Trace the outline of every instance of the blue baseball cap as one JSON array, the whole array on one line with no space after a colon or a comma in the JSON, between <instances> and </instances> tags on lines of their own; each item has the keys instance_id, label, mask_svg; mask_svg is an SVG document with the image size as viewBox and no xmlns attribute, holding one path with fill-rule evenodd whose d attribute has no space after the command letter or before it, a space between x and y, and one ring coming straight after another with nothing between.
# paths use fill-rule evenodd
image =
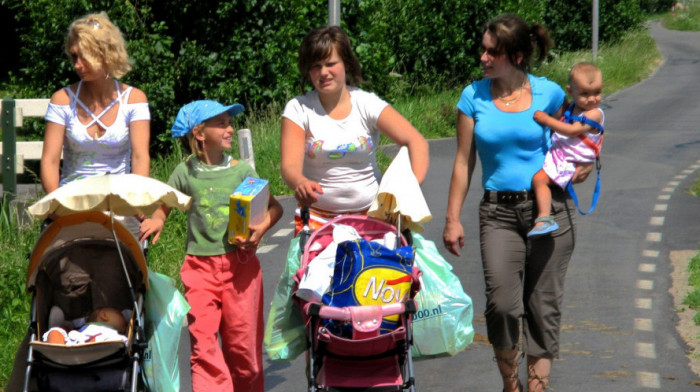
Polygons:
<instances>
[{"instance_id":1,"label":"blue baseball cap","mask_svg":"<svg viewBox=\"0 0 700 392\"><path fill-rule=\"evenodd\" d=\"M202 123L207 120L226 112L232 117L242 112L245 108L240 104L236 103L228 106L225 106L218 102L211 100L198 100L187 104L181 107L177 115L171 131L173 137L178 138L187 135L197 125Z\"/></svg>"}]
</instances>

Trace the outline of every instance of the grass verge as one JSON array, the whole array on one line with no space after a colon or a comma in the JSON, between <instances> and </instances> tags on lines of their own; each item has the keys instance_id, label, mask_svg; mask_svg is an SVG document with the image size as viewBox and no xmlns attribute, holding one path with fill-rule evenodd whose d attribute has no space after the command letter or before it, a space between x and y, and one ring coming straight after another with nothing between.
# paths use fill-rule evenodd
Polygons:
<instances>
[{"instance_id":1,"label":"grass verge","mask_svg":"<svg viewBox=\"0 0 700 392\"><path fill-rule=\"evenodd\" d=\"M696 312L693 317L694 325L700 325L700 253L697 253L691 260L688 265L688 273L689 271L688 284L694 289L685 296L683 300L683 304L688 306L688 307Z\"/></svg>"},{"instance_id":2,"label":"grass verge","mask_svg":"<svg viewBox=\"0 0 700 392\"><path fill-rule=\"evenodd\" d=\"M40 223L36 222L30 226L20 227L13 214L8 209L0 208L0 274L0 318L2 322L0 329L0 347L4 347L0 352L0 386L6 386L14 360L16 349L23 338L28 328L30 313L30 298L25 289L28 257L38 236Z\"/></svg>"},{"instance_id":3,"label":"grass verge","mask_svg":"<svg viewBox=\"0 0 700 392\"><path fill-rule=\"evenodd\" d=\"M688 280L688 284L692 289L683 299L683 304L687 305L689 308L696 312L693 318L695 325L700 325L700 251L692 258L687 267L689 275ZM700 178L690 187L690 193L696 197L700 197Z\"/></svg>"}]
</instances>

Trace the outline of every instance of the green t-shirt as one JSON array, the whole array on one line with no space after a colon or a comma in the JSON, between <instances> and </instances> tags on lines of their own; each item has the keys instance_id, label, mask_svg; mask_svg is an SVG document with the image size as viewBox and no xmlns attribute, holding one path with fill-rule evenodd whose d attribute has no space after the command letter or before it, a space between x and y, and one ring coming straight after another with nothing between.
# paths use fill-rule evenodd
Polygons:
<instances>
[{"instance_id":1,"label":"green t-shirt","mask_svg":"<svg viewBox=\"0 0 700 392\"><path fill-rule=\"evenodd\" d=\"M225 155L224 160L219 165L206 165L197 158L193 157L181 163L175 168L168 181L169 185L192 197L192 204L187 213L187 236L186 253L190 255L203 256L221 255L236 250L235 246L228 243L229 204L230 196L239 184L247 177L259 177L253 168L244 161L238 161L235 165L230 155Z\"/></svg>"}]
</instances>

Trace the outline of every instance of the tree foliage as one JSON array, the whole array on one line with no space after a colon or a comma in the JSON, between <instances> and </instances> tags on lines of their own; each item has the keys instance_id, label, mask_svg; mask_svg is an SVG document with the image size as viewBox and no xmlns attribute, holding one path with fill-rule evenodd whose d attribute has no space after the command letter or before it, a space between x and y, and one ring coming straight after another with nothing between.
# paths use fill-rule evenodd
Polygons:
<instances>
[{"instance_id":1,"label":"tree foliage","mask_svg":"<svg viewBox=\"0 0 700 392\"><path fill-rule=\"evenodd\" d=\"M241 102L251 111L284 101L301 92L297 67L297 50L303 36L311 29L328 23L327 1L287 0L211 0L206 2L138 0L0 0L0 11L10 11L15 22L18 60L12 64L6 80L0 79L14 97L48 97L55 90L75 81L76 77L63 50L64 33L72 20L89 12L105 11L125 35L135 69L122 80L145 91L151 103L154 149L166 147L167 132L179 107L194 99L215 99L226 103ZM489 19L502 12L518 13L531 23L542 23L549 28L559 50L576 50L590 47L592 1L543 0L538 2L518 0L356 0L341 2L341 24L348 32L362 66L367 88L389 99L398 94L411 93L422 86L449 87L465 84L479 75L479 49L482 27ZM625 30L640 27L645 11L657 10L663 2L656 0L600 0L600 42L618 39ZM40 137L42 130L36 129L36 136Z\"/></svg>"}]
</instances>

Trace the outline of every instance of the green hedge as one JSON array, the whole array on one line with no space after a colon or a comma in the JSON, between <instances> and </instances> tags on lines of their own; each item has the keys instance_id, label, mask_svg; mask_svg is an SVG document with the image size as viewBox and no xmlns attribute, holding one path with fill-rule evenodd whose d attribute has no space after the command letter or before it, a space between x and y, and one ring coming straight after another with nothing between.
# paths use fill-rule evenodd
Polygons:
<instances>
[{"instance_id":1,"label":"green hedge","mask_svg":"<svg viewBox=\"0 0 700 392\"><path fill-rule=\"evenodd\" d=\"M300 92L296 55L301 38L312 28L326 24L328 15L327 1L289 0L214 0L198 3L187 0L156 1L20 0L0 0L0 12L8 11L14 16L20 58L1 82L13 97L48 97L53 91L77 79L62 49L66 29L72 20L89 12L105 10L125 34L135 68L123 80L144 90L151 103L154 153L169 146L166 131L170 126L178 108L191 100L203 98L243 103L250 111L264 109L270 104L283 102ZM566 0L525 1L447 0L347 0L341 2L341 24L348 31L361 63L368 88L387 98L415 92L417 88L463 85L480 75L478 56L481 28L486 21L501 12L516 12L531 22L540 22L548 26L559 49L573 50L590 47L590 1L570 2ZM600 40L607 41L618 39L626 29L638 28L643 20L645 10L650 11L663 2L651 0L601 0L600 5ZM43 133L43 125L39 121L27 132L39 139Z\"/></svg>"}]
</instances>

